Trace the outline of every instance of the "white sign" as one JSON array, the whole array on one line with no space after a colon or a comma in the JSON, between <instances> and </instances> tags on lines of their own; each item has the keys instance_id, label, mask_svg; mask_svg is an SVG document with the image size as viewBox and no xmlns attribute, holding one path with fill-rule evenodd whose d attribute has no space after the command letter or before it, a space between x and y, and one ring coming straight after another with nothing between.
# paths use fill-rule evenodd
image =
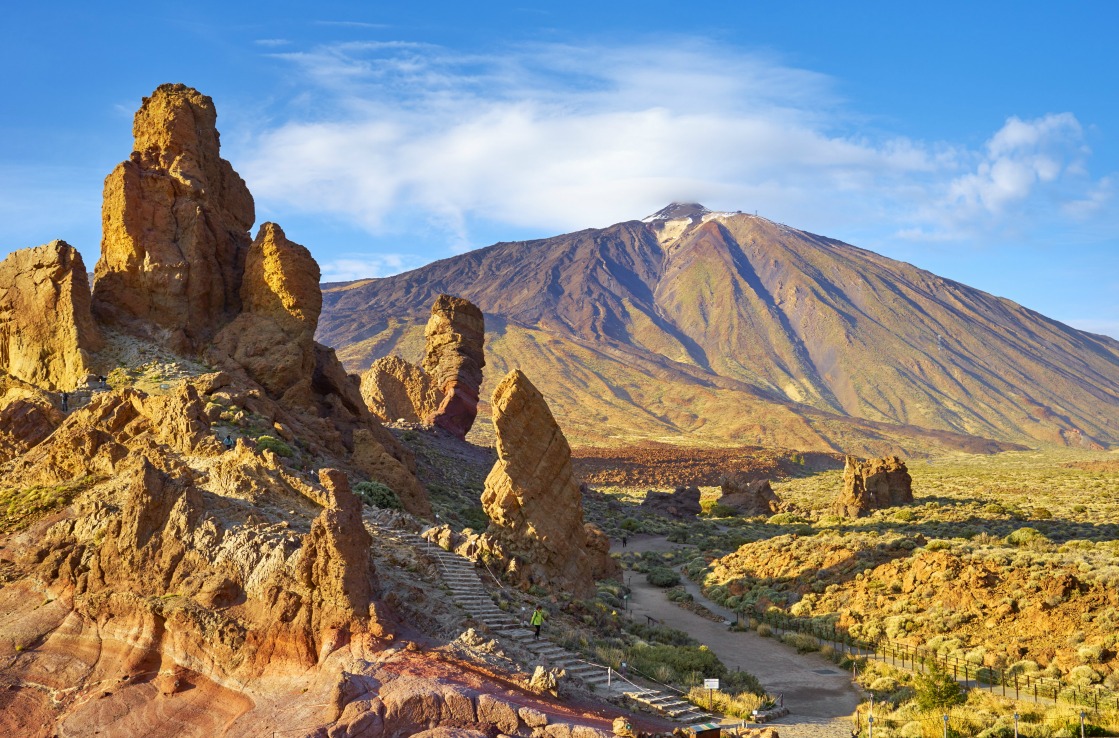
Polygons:
<instances>
[{"instance_id":1,"label":"white sign","mask_svg":"<svg viewBox=\"0 0 1119 738\"><path fill-rule=\"evenodd\" d=\"M720 688L720 683L719 679L715 678L716 679L704 679L704 689L717 690Z\"/></svg>"}]
</instances>

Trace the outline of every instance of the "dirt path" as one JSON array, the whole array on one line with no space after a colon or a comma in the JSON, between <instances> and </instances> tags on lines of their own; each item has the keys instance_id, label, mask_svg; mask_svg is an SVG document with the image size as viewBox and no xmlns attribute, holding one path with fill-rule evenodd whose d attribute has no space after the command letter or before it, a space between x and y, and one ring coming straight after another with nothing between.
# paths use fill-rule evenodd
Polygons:
<instances>
[{"instance_id":1,"label":"dirt path","mask_svg":"<svg viewBox=\"0 0 1119 738\"><path fill-rule=\"evenodd\" d=\"M631 589L630 616L639 620L651 617L671 627L685 631L712 650L731 669L740 669L754 673L771 695L782 695L791 714L773 723L783 738L849 738L851 729L850 717L859 702L859 696L852 685L849 676L834 664L814 654L799 654L793 649L752 632L731 632L725 623L714 622L677 606L666 599L662 590L647 583L644 575L628 571L625 576ZM666 551L678 547L659 536L640 536L629 539L627 551ZM685 580L685 585L697 601L729 620L734 614L702 597L697 586ZM622 552L620 544L615 543L612 552Z\"/></svg>"}]
</instances>

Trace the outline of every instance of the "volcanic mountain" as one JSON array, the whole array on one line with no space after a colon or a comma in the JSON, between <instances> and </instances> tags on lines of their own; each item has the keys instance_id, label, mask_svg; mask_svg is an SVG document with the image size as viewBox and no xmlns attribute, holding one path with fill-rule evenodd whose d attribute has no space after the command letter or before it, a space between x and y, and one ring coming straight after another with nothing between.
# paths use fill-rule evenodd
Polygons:
<instances>
[{"instance_id":1,"label":"volcanic mountain","mask_svg":"<svg viewBox=\"0 0 1119 738\"><path fill-rule=\"evenodd\" d=\"M1119 445L1119 341L1074 329L1007 300L853 246L744 213L712 212L697 204L674 203L651 217L534 241L500 243L395 276L326 286L318 339L335 348L350 371L363 371L373 359L395 352L415 362L423 351L423 326L431 304L441 292L465 297L484 310L487 327L486 361L490 379L518 367L534 378L570 435L580 444L656 439L689 444L755 444L849 452L915 452L952 449L995 450L1008 444Z\"/></svg>"}]
</instances>

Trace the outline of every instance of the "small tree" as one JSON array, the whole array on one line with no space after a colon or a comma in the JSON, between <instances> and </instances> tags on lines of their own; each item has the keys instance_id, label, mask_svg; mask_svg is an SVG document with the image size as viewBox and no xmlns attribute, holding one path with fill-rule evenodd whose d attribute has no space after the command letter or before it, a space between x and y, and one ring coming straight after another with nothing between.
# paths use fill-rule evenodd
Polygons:
<instances>
[{"instance_id":1,"label":"small tree","mask_svg":"<svg viewBox=\"0 0 1119 738\"><path fill-rule=\"evenodd\" d=\"M937 663L933 662L925 673L916 675L916 699L918 706L924 710L945 710L955 705L963 703L966 699L964 691L960 684Z\"/></svg>"}]
</instances>

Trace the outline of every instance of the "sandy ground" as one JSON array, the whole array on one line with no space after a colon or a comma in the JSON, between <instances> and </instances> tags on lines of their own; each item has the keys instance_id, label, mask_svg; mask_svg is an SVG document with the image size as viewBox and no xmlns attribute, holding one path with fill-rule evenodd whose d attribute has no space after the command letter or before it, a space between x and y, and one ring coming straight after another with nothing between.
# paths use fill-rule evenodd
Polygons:
<instances>
[{"instance_id":1,"label":"sandy ground","mask_svg":"<svg viewBox=\"0 0 1119 738\"><path fill-rule=\"evenodd\" d=\"M642 574L627 571L626 577L631 589L630 616L641 620L651 617L671 627L686 631L717 654L728 668L746 670L756 675L770 694L782 696L791 714L770 724L778 727L781 738L850 738L852 725L850 717L861 700L848 675L834 664L815 654L802 654L772 639L762 637L752 632L733 632L723 623L714 622L677 606L666 599L661 589L649 585ZM662 536L638 536L629 539L627 551L663 551L676 547ZM697 586L685 580L689 592L710 610L729 619L734 617L731 612L703 598ZM620 544L615 543L612 552L621 551Z\"/></svg>"}]
</instances>

